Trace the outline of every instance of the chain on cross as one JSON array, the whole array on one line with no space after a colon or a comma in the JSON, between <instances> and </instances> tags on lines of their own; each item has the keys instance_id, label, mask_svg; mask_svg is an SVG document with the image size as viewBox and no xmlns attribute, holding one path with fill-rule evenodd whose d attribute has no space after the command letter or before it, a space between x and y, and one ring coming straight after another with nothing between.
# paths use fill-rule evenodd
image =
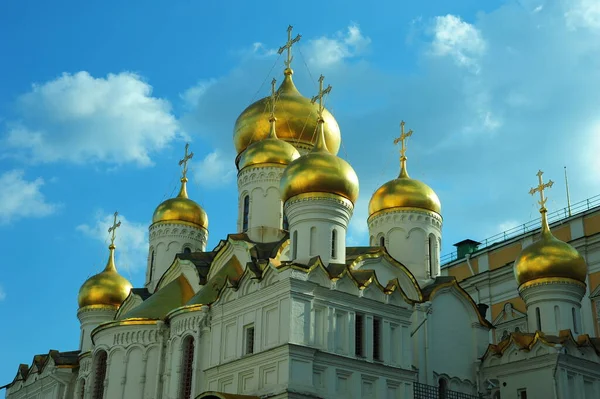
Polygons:
<instances>
[{"instance_id":1,"label":"chain on cross","mask_svg":"<svg viewBox=\"0 0 600 399\"><path fill-rule=\"evenodd\" d=\"M544 172L539 170L537 174L539 183L537 187L532 187L529 192L532 196L538 191L540 195L540 201L537 201L541 207L539 211L544 212L546 211L545 204L548 198L545 198L544 191L547 188L551 188L554 183L552 180L549 180L548 183L543 183L542 176Z\"/></svg>"},{"instance_id":2,"label":"chain on cross","mask_svg":"<svg viewBox=\"0 0 600 399\"><path fill-rule=\"evenodd\" d=\"M319 79L319 91L317 95L311 98L311 103L314 104L318 99L319 103L318 116L321 121L322 119L322 114L324 110L324 108L323 99L325 95L329 94L332 88L329 84L327 88L323 89L323 85L324 77L322 74Z\"/></svg>"},{"instance_id":3,"label":"chain on cross","mask_svg":"<svg viewBox=\"0 0 600 399\"><path fill-rule=\"evenodd\" d=\"M291 64L293 57L291 53L292 46L296 43L301 39L301 35L299 33L293 40L292 37L292 32L293 28L290 24L287 29L288 39L288 40L285 45L279 48L278 53L280 55L282 54L284 50L287 50L287 58L284 62L285 66L289 69Z\"/></svg>"},{"instance_id":4,"label":"chain on cross","mask_svg":"<svg viewBox=\"0 0 600 399\"><path fill-rule=\"evenodd\" d=\"M187 169L188 171L188 166L187 164L189 160L193 158L193 152L192 152L188 154L189 144L190 143L186 143L185 148L184 158L179 161L179 166L183 165L182 178L182 179L186 179Z\"/></svg>"},{"instance_id":5,"label":"chain on cross","mask_svg":"<svg viewBox=\"0 0 600 399\"><path fill-rule=\"evenodd\" d=\"M405 133L405 122L401 121L400 125L401 129L401 134L399 138L394 139L394 143L396 146L399 142L401 144L401 148L400 150L401 156L401 160L404 161L406 160L406 139L411 136L412 136L413 132L412 129Z\"/></svg>"},{"instance_id":6,"label":"chain on cross","mask_svg":"<svg viewBox=\"0 0 600 399\"><path fill-rule=\"evenodd\" d=\"M117 222L118 213L117 210L114 214L114 219L113 224L110 228L109 226L108 232L111 233L111 246L114 246L114 242L116 237L116 229L121 226L121 222L119 221Z\"/></svg>"}]
</instances>

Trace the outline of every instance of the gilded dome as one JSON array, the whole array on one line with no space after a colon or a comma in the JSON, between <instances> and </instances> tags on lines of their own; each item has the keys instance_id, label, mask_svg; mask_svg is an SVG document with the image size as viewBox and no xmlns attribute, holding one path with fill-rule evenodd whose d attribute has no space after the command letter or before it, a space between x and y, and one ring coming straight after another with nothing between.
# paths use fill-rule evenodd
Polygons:
<instances>
[{"instance_id":1,"label":"gilded dome","mask_svg":"<svg viewBox=\"0 0 600 399\"><path fill-rule=\"evenodd\" d=\"M369 204L369 217L381 211L402 208L413 208L422 209L434 212L441 215L441 203L436 193L426 184L418 180L409 178L404 162L399 177L384 184L373 194Z\"/></svg>"},{"instance_id":2,"label":"gilded dome","mask_svg":"<svg viewBox=\"0 0 600 399\"><path fill-rule=\"evenodd\" d=\"M268 137L259 141L253 143L244 150L238 159L237 166L240 171L249 166L265 164L272 164L287 165L301 156L293 145L278 138L275 132L276 118L270 117L271 129Z\"/></svg>"},{"instance_id":3,"label":"gilded dome","mask_svg":"<svg viewBox=\"0 0 600 399\"><path fill-rule=\"evenodd\" d=\"M108 261L105 269L100 273L93 276L86 280L79 290L78 299L79 308L90 306L99 305L119 307L129 294L132 287L131 283L117 272L114 261L114 252L115 246L111 244L109 248L110 252Z\"/></svg>"},{"instance_id":4,"label":"gilded dome","mask_svg":"<svg viewBox=\"0 0 600 399\"><path fill-rule=\"evenodd\" d=\"M554 237L551 233L546 222L546 226L542 228L541 239L524 248L516 260L514 267L515 277L519 286L530 281L546 278L561 278L570 279L585 283L587 275L587 266L585 261L575 248L568 244Z\"/></svg>"},{"instance_id":5,"label":"gilded dome","mask_svg":"<svg viewBox=\"0 0 600 399\"><path fill-rule=\"evenodd\" d=\"M277 91L277 113L278 119L276 125L277 134L279 138L293 145L297 148L312 148L316 140L318 104L312 104L310 99L302 96L293 83L292 77L293 71L286 67L284 80ZM234 128L234 144L238 154L242 153L251 143L259 141L268 137L270 131L269 120L264 116L269 107L269 97L265 97L248 106L237 119ZM337 155L341 141L340 129L335 119L328 110L323 111L325 141L329 152Z\"/></svg>"},{"instance_id":6,"label":"gilded dome","mask_svg":"<svg viewBox=\"0 0 600 399\"><path fill-rule=\"evenodd\" d=\"M191 223L206 229L208 228L208 217L205 211L200 205L188 198L186 187L187 179L185 177L181 179L181 188L179 194L174 198L168 199L160 204L153 213L152 223L171 221L179 221Z\"/></svg>"},{"instance_id":7,"label":"gilded dome","mask_svg":"<svg viewBox=\"0 0 600 399\"><path fill-rule=\"evenodd\" d=\"M359 184L357 175L348 162L328 152L324 139L323 127L321 123L320 134L312 151L290 163L285 170L280 181L280 192L284 202L297 195L309 193L326 193L335 194L346 198L354 204L358 197L359 191Z\"/></svg>"}]
</instances>

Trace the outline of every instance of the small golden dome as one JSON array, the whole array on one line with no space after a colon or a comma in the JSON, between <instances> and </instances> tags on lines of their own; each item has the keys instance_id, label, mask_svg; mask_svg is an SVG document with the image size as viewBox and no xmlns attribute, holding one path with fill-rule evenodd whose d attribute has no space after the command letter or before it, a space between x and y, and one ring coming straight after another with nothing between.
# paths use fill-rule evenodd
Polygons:
<instances>
[{"instance_id":1,"label":"small golden dome","mask_svg":"<svg viewBox=\"0 0 600 399\"><path fill-rule=\"evenodd\" d=\"M344 197L354 204L358 197L359 191L359 183L357 175L348 162L328 152L324 139L323 125L321 121L317 142L312 151L290 163L283 173L280 183L280 192L284 202L297 195L308 193L330 193Z\"/></svg>"},{"instance_id":2,"label":"small golden dome","mask_svg":"<svg viewBox=\"0 0 600 399\"><path fill-rule=\"evenodd\" d=\"M587 266L585 261L575 248L568 244L558 239L552 235L546 223L546 227L542 228L541 239L524 248L516 260L514 267L515 277L519 286L530 281L545 278L561 278L570 279L585 283L587 275Z\"/></svg>"},{"instance_id":3,"label":"small golden dome","mask_svg":"<svg viewBox=\"0 0 600 399\"><path fill-rule=\"evenodd\" d=\"M200 205L188 198L186 186L187 180L184 176L181 180L181 188L177 197L169 199L161 203L156 209L153 215L152 223L174 221L179 221L191 223L206 229L208 228L208 217L205 211Z\"/></svg>"},{"instance_id":4,"label":"small golden dome","mask_svg":"<svg viewBox=\"0 0 600 399\"><path fill-rule=\"evenodd\" d=\"M268 137L262 140L253 143L245 149L238 159L237 166L240 171L245 168L253 165L272 164L287 165L299 157L299 153L293 145L278 138L275 132L276 118L272 115L270 119L271 129Z\"/></svg>"},{"instance_id":5,"label":"small golden dome","mask_svg":"<svg viewBox=\"0 0 600 399\"><path fill-rule=\"evenodd\" d=\"M108 261L104 271L91 277L83 283L79 291L78 298L79 308L90 306L98 305L119 307L129 294L132 287L131 283L117 272L114 260L114 251L115 247L112 243L109 247L110 252Z\"/></svg>"},{"instance_id":6,"label":"small golden dome","mask_svg":"<svg viewBox=\"0 0 600 399\"><path fill-rule=\"evenodd\" d=\"M298 148L311 148L316 140L314 132L317 128L316 118L319 106L312 103L310 99L302 96L293 83L292 77L293 71L286 67L284 80L277 91L277 99L278 119L276 127L278 137ZM268 119L264 116L269 104L269 97L265 97L248 106L237 119L234 128L234 144L238 154L242 153L251 143L267 138L270 130ZM334 117L328 111L324 109L323 116L325 123L324 131L326 145L330 153L337 154L341 141L340 129Z\"/></svg>"},{"instance_id":7,"label":"small golden dome","mask_svg":"<svg viewBox=\"0 0 600 399\"><path fill-rule=\"evenodd\" d=\"M399 176L399 177L386 183L376 190L371 199L369 205L369 217L381 211L402 208L413 208L422 209L434 212L441 215L441 203L436 193L426 184L418 180L410 178L406 172L406 168L404 165Z\"/></svg>"}]
</instances>

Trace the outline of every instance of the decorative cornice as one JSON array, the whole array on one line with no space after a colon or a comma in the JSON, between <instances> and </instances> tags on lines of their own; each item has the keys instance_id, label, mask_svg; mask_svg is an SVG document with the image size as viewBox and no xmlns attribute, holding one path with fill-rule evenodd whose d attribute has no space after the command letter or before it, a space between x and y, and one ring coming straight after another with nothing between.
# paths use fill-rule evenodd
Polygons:
<instances>
[{"instance_id":1,"label":"decorative cornice","mask_svg":"<svg viewBox=\"0 0 600 399\"><path fill-rule=\"evenodd\" d=\"M424 215L431 218L431 223L435 225L434 221L437 222L436 227L441 228L442 223L443 219L440 215L434 212L419 208L399 208L384 209L370 216L367 221L369 228L374 227L380 224L385 222L384 219L392 217L394 215L401 215L402 219L408 215L412 215L417 214Z\"/></svg>"},{"instance_id":2,"label":"decorative cornice","mask_svg":"<svg viewBox=\"0 0 600 399\"><path fill-rule=\"evenodd\" d=\"M250 183L261 183L265 182L274 183L278 186L282 175L286 165L274 164L265 164L261 165L257 165L245 168L239 172L237 181L239 189Z\"/></svg>"},{"instance_id":3,"label":"decorative cornice","mask_svg":"<svg viewBox=\"0 0 600 399\"><path fill-rule=\"evenodd\" d=\"M287 211L288 207L294 204L305 202L316 201L326 201L335 203L343 206L351 211L354 209L354 205L351 201L344 197L335 194L325 193L306 193L297 195L291 198L286 201L284 206Z\"/></svg>"},{"instance_id":4,"label":"decorative cornice","mask_svg":"<svg viewBox=\"0 0 600 399\"><path fill-rule=\"evenodd\" d=\"M529 288L545 285L553 285L557 284L564 285L575 285L580 287L585 290L586 285L582 282L570 278L558 277L546 277L544 278L540 278L530 281L524 283L519 286L519 291L520 293Z\"/></svg>"},{"instance_id":5,"label":"decorative cornice","mask_svg":"<svg viewBox=\"0 0 600 399\"><path fill-rule=\"evenodd\" d=\"M208 231L202 227L188 222L176 222L170 221L168 222L159 222L152 224L149 228L149 236L150 240L166 237L190 238L198 240L206 240L208 233Z\"/></svg>"}]
</instances>

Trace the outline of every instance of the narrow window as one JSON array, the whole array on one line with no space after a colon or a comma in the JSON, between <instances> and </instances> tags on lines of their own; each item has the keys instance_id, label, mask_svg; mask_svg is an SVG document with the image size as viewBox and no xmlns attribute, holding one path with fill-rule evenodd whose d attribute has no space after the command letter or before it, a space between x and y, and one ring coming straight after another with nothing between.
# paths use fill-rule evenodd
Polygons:
<instances>
[{"instance_id":1,"label":"narrow window","mask_svg":"<svg viewBox=\"0 0 600 399\"><path fill-rule=\"evenodd\" d=\"M447 382L444 378L440 378L438 384L438 395L439 399L447 399L448 397L448 391Z\"/></svg>"},{"instance_id":2,"label":"narrow window","mask_svg":"<svg viewBox=\"0 0 600 399\"><path fill-rule=\"evenodd\" d=\"M295 260L297 257L297 242L298 240L297 231L294 231L293 233L292 246L292 260Z\"/></svg>"},{"instance_id":3,"label":"narrow window","mask_svg":"<svg viewBox=\"0 0 600 399\"><path fill-rule=\"evenodd\" d=\"M156 251L152 250L151 255L150 267L149 272L149 282L153 281L152 280L154 266L155 256L155 252Z\"/></svg>"},{"instance_id":4,"label":"narrow window","mask_svg":"<svg viewBox=\"0 0 600 399\"><path fill-rule=\"evenodd\" d=\"M385 247L385 237L383 236L381 236L379 240L380 240L379 245L383 247L384 245Z\"/></svg>"},{"instance_id":5,"label":"narrow window","mask_svg":"<svg viewBox=\"0 0 600 399\"><path fill-rule=\"evenodd\" d=\"M310 247L309 252L311 256L316 255L317 240L316 227L312 226L310 230Z\"/></svg>"},{"instance_id":6,"label":"narrow window","mask_svg":"<svg viewBox=\"0 0 600 399\"><path fill-rule=\"evenodd\" d=\"M527 393L526 389L520 389L517 391L518 395L518 399L527 399Z\"/></svg>"},{"instance_id":7,"label":"narrow window","mask_svg":"<svg viewBox=\"0 0 600 399\"><path fill-rule=\"evenodd\" d=\"M192 252L190 248L189 247L185 247L183 251L184 254L190 254Z\"/></svg>"},{"instance_id":8,"label":"narrow window","mask_svg":"<svg viewBox=\"0 0 600 399\"><path fill-rule=\"evenodd\" d=\"M332 230L331 239L331 256L332 258L336 258L337 254L337 230L333 229L335 230Z\"/></svg>"},{"instance_id":9,"label":"narrow window","mask_svg":"<svg viewBox=\"0 0 600 399\"><path fill-rule=\"evenodd\" d=\"M81 381L79 393L79 397L80 399L84 399L85 395L85 379L82 379Z\"/></svg>"},{"instance_id":10,"label":"narrow window","mask_svg":"<svg viewBox=\"0 0 600 399\"><path fill-rule=\"evenodd\" d=\"M254 329L254 325L252 324L244 327L244 355L253 354L254 352L254 336L255 338Z\"/></svg>"},{"instance_id":11,"label":"narrow window","mask_svg":"<svg viewBox=\"0 0 600 399\"><path fill-rule=\"evenodd\" d=\"M104 383L106 375L107 361L107 355L106 351L101 351L96 355L95 370L94 376L93 395L93 399L103 399L104 391Z\"/></svg>"},{"instance_id":12,"label":"narrow window","mask_svg":"<svg viewBox=\"0 0 600 399\"><path fill-rule=\"evenodd\" d=\"M429 274L432 279L435 275L435 254L434 256L435 250L434 252L435 246L434 239L435 239L433 235L430 235L429 237L428 244L428 248L429 270Z\"/></svg>"},{"instance_id":13,"label":"narrow window","mask_svg":"<svg viewBox=\"0 0 600 399\"><path fill-rule=\"evenodd\" d=\"M360 357L364 357L364 353L363 342L364 332L363 315L358 313L355 316L355 355Z\"/></svg>"},{"instance_id":14,"label":"narrow window","mask_svg":"<svg viewBox=\"0 0 600 399\"><path fill-rule=\"evenodd\" d=\"M381 319L377 318L373 318L373 359L380 361L382 360L381 345Z\"/></svg>"},{"instance_id":15,"label":"narrow window","mask_svg":"<svg viewBox=\"0 0 600 399\"><path fill-rule=\"evenodd\" d=\"M180 393L179 397L183 399L191 399L192 387L193 370L194 348L194 340L192 336L187 336L183 342L183 349L181 369L182 371L180 383Z\"/></svg>"},{"instance_id":16,"label":"narrow window","mask_svg":"<svg viewBox=\"0 0 600 399\"><path fill-rule=\"evenodd\" d=\"M573 328L575 334L579 334L579 328L577 314L576 310L573 306L572 308L572 312Z\"/></svg>"},{"instance_id":17,"label":"narrow window","mask_svg":"<svg viewBox=\"0 0 600 399\"><path fill-rule=\"evenodd\" d=\"M248 195L247 194L244 198L243 205L243 229L242 229L244 232L248 230L249 216L249 200L250 200Z\"/></svg>"},{"instance_id":18,"label":"narrow window","mask_svg":"<svg viewBox=\"0 0 600 399\"><path fill-rule=\"evenodd\" d=\"M554 306L554 309L555 323L557 331L561 331L560 312L559 306Z\"/></svg>"},{"instance_id":19,"label":"narrow window","mask_svg":"<svg viewBox=\"0 0 600 399\"><path fill-rule=\"evenodd\" d=\"M542 331L541 322L541 316L539 307L537 307L536 310L536 315L537 331Z\"/></svg>"},{"instance_id":20,"label":"narrow window","mask_svg":"<svg viewBox=\"0 0 600 399\"><path fill-rule=\"evenodd\" d=\"M286 214L284 212L283 217L283 227L282 225L283 230L289 230L289 222Z\"/></svg>"}]
</instances>

